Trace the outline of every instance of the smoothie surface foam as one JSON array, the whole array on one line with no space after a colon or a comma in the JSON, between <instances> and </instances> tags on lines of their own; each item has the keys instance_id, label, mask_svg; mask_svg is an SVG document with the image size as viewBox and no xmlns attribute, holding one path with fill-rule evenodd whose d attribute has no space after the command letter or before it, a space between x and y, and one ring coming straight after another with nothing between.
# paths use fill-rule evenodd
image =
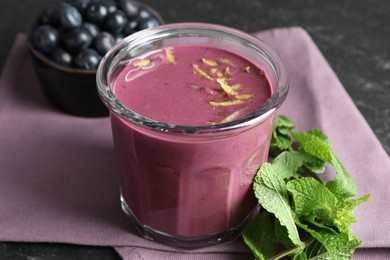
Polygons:
<instances>
[{"instance_id":1,"label":"smoothie surface foam","mask_svg":"<svg viewBox=\"0 0 390 260\"><path fill-rule=\"evenodd\" d=\"M161 122L179 125L198 126L222 123L232 121L251 113L264 104L271 95L271 86L263 70L239 55L220 49L201 46L177 46L156 50L142 57L136 59L126 66L116 79L113 90L118 100L133 111L145 117Z\"/></svg>"}]
</instances>

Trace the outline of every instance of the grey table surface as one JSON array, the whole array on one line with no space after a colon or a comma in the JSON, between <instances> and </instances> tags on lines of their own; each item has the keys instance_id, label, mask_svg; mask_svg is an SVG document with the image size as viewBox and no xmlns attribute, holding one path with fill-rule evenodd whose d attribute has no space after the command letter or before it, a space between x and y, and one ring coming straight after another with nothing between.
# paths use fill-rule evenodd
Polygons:
<instances>
[{"instance_id":1,"label":"grey table surface","mask_svg":"<svg viewBox=\"0 0 390 260\"><path fill-rule=\"evenodd\" d=\"M160 12L166 23L179 22L205 22L223 24L249 32L254 32L271 28L280 27L299 26L307 30L322 52L338 76L342 83L386 150L390 155L390 0L330 0L326 1L308 0L182 0L163 1L159 0L144 0L143 2L150 5ZM120 259L112 248L58 244L45 244L4 242L0 242L0 260L5 259ZM46 0L0 0L0 69L2 69L17 33L24 32L30 22L39 12L43 7L49 3L62 1Z\"/></svg>"}]
</instances>

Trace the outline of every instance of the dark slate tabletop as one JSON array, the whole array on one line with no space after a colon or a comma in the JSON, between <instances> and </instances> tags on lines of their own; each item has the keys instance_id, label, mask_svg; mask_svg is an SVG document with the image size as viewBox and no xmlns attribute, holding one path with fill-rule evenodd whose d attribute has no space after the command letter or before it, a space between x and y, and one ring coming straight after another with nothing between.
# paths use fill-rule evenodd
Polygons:
<instances>
[{"instance_id":1,"label":"dark slate tabletop","mask_svg":"<svg viewBox=\"0 0 390 260\"><path fill-rule=\"evenodd\" d=\"M277 27L300 26L307 30L321 50L384 147L388 154L390 153L390 0L330 0L326 1L308 0L195 0L173 0L169 1L155 0L145 0L143 1L159 11L167 23L188 21L217 23L226 25L251 32ZM36 260L53 259L120 259L112 248L79 246L73 245L0 242L0 259L32 259ZM26 1L0 0L0 69L2 69L15 37L17 33L25 31L29 23L44 6L51 2L61 2L50 0L30 0Z\"/></svg>"}]
</instances>

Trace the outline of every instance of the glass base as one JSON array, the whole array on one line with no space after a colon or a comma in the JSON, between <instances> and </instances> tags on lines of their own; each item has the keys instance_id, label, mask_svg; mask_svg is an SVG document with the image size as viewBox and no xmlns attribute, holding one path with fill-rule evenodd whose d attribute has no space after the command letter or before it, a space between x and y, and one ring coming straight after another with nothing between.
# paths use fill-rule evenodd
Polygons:
<instances>
[{"instance_id":1,"label":"glass base","mask_svg":"<svg viewBox=\"0 0 390 260\"><path fill-rule=\"evenodd\" d=\"M187 249L192 249L206 247L214 245L219 244L230 242L234 240L239 236L246 225L259 211L260 207L261 206L257 205L240 224L234 227L221 232L219 232L204 236L188 237L179 236L160 231L151 227L147 225L142 224L135 216L131 210L128 206L123 197L121 195L121 206L123 211L131 220L133 224L142 237L148 240L156 241L169 246Z\"/></svg>"}]
</instances>

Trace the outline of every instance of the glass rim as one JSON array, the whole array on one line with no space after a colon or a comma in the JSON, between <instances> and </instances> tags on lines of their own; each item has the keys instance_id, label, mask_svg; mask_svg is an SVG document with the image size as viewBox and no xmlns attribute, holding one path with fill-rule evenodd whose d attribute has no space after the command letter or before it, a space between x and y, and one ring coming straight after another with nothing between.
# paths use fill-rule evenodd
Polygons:
<instances>
[{"instance_id":1,"label":"glass rim","mask_svg":"<svg viewBox=\"0 0 390 260\"><path fill-rule=\"evenodd\" d=\"M113 47L103 58L97 70L96 78L98 93L104 104L113 112L130 123L146 129L153 130L158 132L180 134L190 134L197 135L224 132L254 126L268 118L284 101L287 95L290 83L290 78L286 68L278 54L269 46L260 39L253 35L240 30L222 25L203 23L172 23L158 26L137 32L126 37ZM237 43L244 44L243 46L262 55L267 55L263 59L268 62L276 76L276 87L272 90L272 94L264 104L253 112L243 117L238 118L229 122L198 126L186 125L179 125L157 121L143 116L133 111L117 99L110 89L109 80L109 72L112 71L112 67L109 63L114 56L121 52L122 47L139 44L141 40L159 36L157 39L163 40L167 36L177 32L177 36L167 38L194 37L191 33L197 32L196 37L201 32L206 32L217 35L224 34L236 39ZM201 37L211 37L209 34Z\"/></svg>"}]
</instances>

